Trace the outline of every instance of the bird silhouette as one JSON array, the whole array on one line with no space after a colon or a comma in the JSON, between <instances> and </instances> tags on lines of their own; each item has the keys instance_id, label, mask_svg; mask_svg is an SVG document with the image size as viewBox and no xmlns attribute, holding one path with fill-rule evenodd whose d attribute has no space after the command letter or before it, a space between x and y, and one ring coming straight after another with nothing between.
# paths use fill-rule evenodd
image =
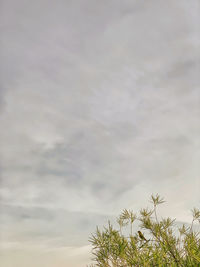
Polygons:
<instances>
[{"instance_id":1,"label":"bird silhouette","mask_svg":"<svg viewBox=\"0 0 200 267\"><path fill-rule=\"evenodd\" d=\"M144 236L141 231L138 231L139 237L143 240L147 241L147 240Z\"/></svg>"}]
</instances>

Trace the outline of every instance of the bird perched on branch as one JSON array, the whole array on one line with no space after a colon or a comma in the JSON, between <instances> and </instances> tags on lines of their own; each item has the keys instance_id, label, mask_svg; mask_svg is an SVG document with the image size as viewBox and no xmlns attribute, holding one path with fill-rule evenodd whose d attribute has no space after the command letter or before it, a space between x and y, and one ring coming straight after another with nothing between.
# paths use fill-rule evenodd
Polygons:
<instances>
[{"instance_id":1,"label":"bird perched on branch","mask_svg":"<svg viewBox=\"0 0 200 267\"><path fill-rule=\"evenodd\" d=\"M141 231L138 231L139 237L143 240L148 241L144 236Z\"/></svg>"}]
</instances>

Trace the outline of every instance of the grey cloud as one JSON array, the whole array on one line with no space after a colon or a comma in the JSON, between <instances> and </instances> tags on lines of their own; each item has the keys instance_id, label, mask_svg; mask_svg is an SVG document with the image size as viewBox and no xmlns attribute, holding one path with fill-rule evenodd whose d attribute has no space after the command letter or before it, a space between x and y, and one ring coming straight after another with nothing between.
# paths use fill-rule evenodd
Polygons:
<instances>
[{"instance_id":1,"label":"grey cloud","mask_svg":"<svg viewBox=\"0 0 200 267\"><path fill-rule=\"evenodd\" d=\"M189 220L186 210L197 204L199 200L199 125L200 112L199 71L199 26L198 1L134 1L128 0L78 1L16 1L8 0L2 2L1 16L0 20L1 26L1 99L2 106L0 122L1 206L4 216L2 223L7 235L11 230L13 237L9 240L25 242L35 237L38 241L56 244L71 245L86 244L90 232L94 224L104 223L106 218L126 207L137 209L146 202L146 197L153 192L159 192L169 199L169 212L180 220Z\"/></svg>"},{"instance_id":2,"label":"grey cloud","mask_svg":"<svg viewBox=\"0 0 200 267\"><path fill-rule=\"evenodd\" d=\"M111 216L105 216L81 212L70 212L63 209L50 209L35 207L15 206L3 205L2 209L4 212L0 219L1 231L1 242L29 242L35 243L35 245L39 245L42 241L53 248L67 246L80 246L85 244L85 240L88 240L91 232L95 230L96 225L102 226L107 223L110 218L114 223L115 219ZM16 221L15 225L13 225L13 221Z\"/></svg>"}]
</instances>

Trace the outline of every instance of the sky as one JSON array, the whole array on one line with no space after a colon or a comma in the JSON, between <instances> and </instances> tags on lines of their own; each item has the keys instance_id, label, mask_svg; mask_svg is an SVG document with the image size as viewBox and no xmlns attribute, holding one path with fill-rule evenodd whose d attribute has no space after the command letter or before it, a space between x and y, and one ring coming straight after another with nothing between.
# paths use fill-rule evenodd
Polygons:
<instances>
[{"instance_id":1,"label":"sky","mask_svg":"<svg viewBox=\"0 0 200 267\"><path fill-rule=\"evenodd\" d=\"M158 193L167 200L160 212L162 216L171 216L182 222L191 222L190 208L200 206L200 164L200 49L200 0L122 0L16 0L0 0L0 8L0 148L0 261L4 267L81 267L90 262L91 254L88 240L91 233L95 231L96 225L104 225L109 218L112 222L124 207L136 211L149 204L149 198L152 193Z\"/></svg>"}]
</instances>

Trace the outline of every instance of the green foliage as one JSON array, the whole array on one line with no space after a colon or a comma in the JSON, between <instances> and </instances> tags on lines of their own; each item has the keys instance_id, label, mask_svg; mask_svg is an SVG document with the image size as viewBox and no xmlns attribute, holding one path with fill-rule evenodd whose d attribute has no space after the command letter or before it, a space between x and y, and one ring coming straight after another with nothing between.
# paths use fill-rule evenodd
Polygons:
<instances>
[{"instance_id":1,"label":"green foliage","mask_svg":"<svg viewBox=\"0 0 200 267\"><path fill-rule=\"evenodd\" d=\"M192 211L193 220L190 227L186 227L184 224L179 228L176 227L174 219L166 218L158 219L157 212L157 206L163 203L164 201L159 195L151 196L152 209L147 208L141 209L138 216L133 211L124 209L117 219L120 228L116 230L109 222L107 227L104 227L102 231L97 227L96 232L91 236L90 241L92 245L93 261L95 262L91 266L96 267L145 267L186 266L184 267L193 266L200 266L200 243L199 232L193 230L193 223L196 221L200 223L200 211L195 208ZM133 225L136 220L140 222L139 230L133 234ZM123 227L125 227L130 225L130 232L128 236L126 236L122 233Z\"/></svg>"}]
</instances>

